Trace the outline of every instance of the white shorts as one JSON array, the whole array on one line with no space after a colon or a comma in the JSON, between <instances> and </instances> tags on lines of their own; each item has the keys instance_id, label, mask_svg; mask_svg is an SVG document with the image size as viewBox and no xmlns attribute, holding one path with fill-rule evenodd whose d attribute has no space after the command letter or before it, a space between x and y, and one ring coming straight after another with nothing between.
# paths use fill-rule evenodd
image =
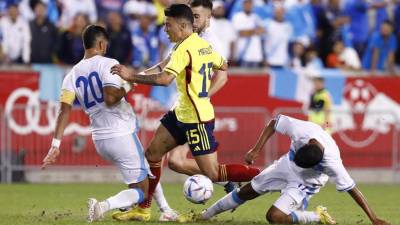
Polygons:
<instances>
[{"instance_id":1,"label":"white shorts","mask_svg":"<svg viewBox=\"0 0 400 225\"><path fill-rule=\"evenodd\" d=\"M306 209L308 205L308 201L314 193L317 193L321 187L316 188L304 185L304 183L291 171L289 163L290 163L289 158L285 155L266 168L258 175L252 179L251 184L252 187L257 193L262 194L269 192L280 191L281 195L279 199L273 205L288 215L292 212L296 210L302 210Z\"/></svg>"},{"instance_id":2,"label":"white shorts","mask_svg":"<svg viewBox=\"0 0 400 225\"><path fill-rule=\"evenodd\" d=\"M105 159L111 162L118 167L122 175L124 183L129 184L142 182L150 173L149 166L144 156L144 151L142 146L135 132L132 134L108 139L98 140L94 140L94 142L97 152Z\"/></svg>"}]
</instances>

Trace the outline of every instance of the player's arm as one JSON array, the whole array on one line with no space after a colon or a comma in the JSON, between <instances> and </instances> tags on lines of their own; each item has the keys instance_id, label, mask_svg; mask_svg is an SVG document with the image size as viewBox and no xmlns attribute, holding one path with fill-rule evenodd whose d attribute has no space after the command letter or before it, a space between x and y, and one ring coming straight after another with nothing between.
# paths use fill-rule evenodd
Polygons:
<instances>
[{"instance_id":1,"label":"player's arm","mask_svg":"<svg viewBox=\"0 0 400 225\"><path fill-rule=\"evenodd\" d=\"M208 94L209 97L213 96L216 93L227 83L228 79L228 75L227 71L225 71L217 70L214 74L214 76L212 80L211 81L211 85Z\"/></svg>"},{"instance_id":2,"label":"player's arm","mask_svg":"<svg viewBox=\"0 0 400 225\"><path fill-rule=\"evenodd\" d=\"M396 74L395 63L395 53L392 51L391 51L388 56L388 60L387 62L388 68L388 72L392 73L391 74L391 75L395 75Z\"/></svg>"},{"instance_id":3,"label":"player's arm","mask_svg":"<svg viewBox=\"0 0 400 225\"><path fill-rule=\"evenodd\" d=\"M246 163L251 164L253 164L254 160L257 158L260 151L269 139L275 132L275 126L277 122L276 119L272 119L264 128L255 145L250 151L248 151L245 157L245 159Z\"/></svg>"},{"instance_id":4,"label":"player's arm","mask_svg":"<svg viewBox=\"0 0 400 225\"><path fill-rule=\"evenodd\" d=\"M363 210L366 213L373 225L389 225L389 223L385 221L378 218L374 212L370 207L367 202L367 201L363 195L357 187L355 187L348 191L348 192L350 195L357 203Z\"/></svg>"},{"instance_id":5,"label":"player's arm","mask_svg":"<svg viewBox=\"0 0 400 225\"><path fill-rule=\"evenodd\" d=\"M170 59L170 56L167 57L163 60L157 64L145 70L138 74L143 75L147 75L151 74L158 73L162 72L168 63Z\"/></svg>"},{"instance_id":6,"label":"player's arm","mask_svg":"<svg viewBox=\"0 0 400 225\"><path fill-rule=\"evenodd\" d=\"M52 141L51 146L46 156L43 160L42 169L47 168L45 167L55 162L57 158L60 153L59 147L60 147L62 136L63 138L64 131L68 123L71 110L73 101L74 101L75 97L75 93L67 90L63 88L60 100L61 104L56 121L56 124L54 136Z\"/></svg>"},{"instance_id":7,"label":"player's arm","mask_svg":"<svg viewBox=\"0 0 400 225\"><path fill-rule=\"evenodd\" d=\"M104 101L107 107L111 107L118 103L132 88L132 85L125 81L124 80L123 86L120 88L119 88L112 86L106 86L103 88L104 94Z\"/></svg>"},{"instance_id":8,"label":"player's arm","mask_svg":"<svg viewBox=\"0 0 400 225\"><path fill-rule=\"evenodd\" d=\"M122 65L119 64L114 66L111 69L111 73L119 76L123 79L131 83L136 83L149 85L158 86L167 86L174 80L175 76L172 74L166 71L145 75L136 74L132 74L130 70L126 67Z\"/></svg>"},{"instance_id":9,"label":"player's arm","mask_svg":"<svg viewBox=\"0 0 400 225\"><path fill-rule=\"evenodd\" d=\"M225 62L223 62L223 63L220 67L216 68L214 68L214 76L211 82L210 88L208 92L208 96L210 97L214 95L216 93L227 83L228 79L228 72L227 74L228 64Z\"/></svg>"},{"instance_id":10,"label":"player's arm","mask_svg":"<svg viewBox=\"0 0 400 225\"><path fill-rule=\"evenodd\" d=\"M371 71L374 73L376 72L377 68L379 53L379 49L377 48L373 48L372 53Z\"/></svg>"}]
</instances>

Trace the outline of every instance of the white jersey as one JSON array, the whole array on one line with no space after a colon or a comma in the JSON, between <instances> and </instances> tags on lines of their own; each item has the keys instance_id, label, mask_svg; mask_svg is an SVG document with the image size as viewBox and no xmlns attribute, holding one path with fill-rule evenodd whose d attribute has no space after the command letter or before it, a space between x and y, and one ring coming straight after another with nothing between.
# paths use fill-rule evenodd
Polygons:
<instances>
[{"instance_id":1,"label":"white jersey","mask_svg":"<svg viewBox=\"0 0 400 225\"><path fill-rule=\"evenodd\" d=\"M275 126L275 130L281 134L289 136L291 140L291 148L289 152L286 156L290 159L289 169L306 184L311 184L316 186L323 186L327 181L329 176L333 180L338 191L347 191L351 189L355 186L355 183L346 170L343 165L340 156L340 152L338 147L332 137L327 133L318 125L311 122L300 120L282 115L278 115ZM316 166L309 169L305 169L297 166L293 161L295 153L298 149L308 143L310 139L315 139L324 147L324 153L322 161Z\"/></svg>"},{"instance_id":2,"label":"white jersey","mask_svg":"<svg viewBox=\"0 0 400 225\"><path fill-rule=\"evenodd\" d=\"M64 79L62 89L75 93L75 96L83 107L85 111L89 116L92 135L93 140L99 140L112 138L132 134L137 128L135 115L131 106L123 97L119 103L111 107L107 107L104 101L103 87L110 86L120 88L123 81L119 76L111 74L110 70L112 66L119 64L117 60L97 55L88 59L84 59L74 66Z\"/></svg>"}]
</instances>

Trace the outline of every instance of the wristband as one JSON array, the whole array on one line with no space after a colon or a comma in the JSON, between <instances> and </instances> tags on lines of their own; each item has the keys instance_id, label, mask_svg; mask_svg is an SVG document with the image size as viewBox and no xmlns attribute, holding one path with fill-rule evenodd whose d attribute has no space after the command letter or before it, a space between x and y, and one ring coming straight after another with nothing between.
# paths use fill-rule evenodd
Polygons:
<instances>
[{"instance_id":1,"label":"wristband","mask_svg":"<svg viewBox=\"0 0 400 225\"><path fill-rule=\"evenodd\" d=\"M52 140L51 146L57 148L59 148L61 143L61 140L54 138Z\"/></svg>"},{"instance_id":2,"label":"wristband","mask_svg":"<svg viewBox=\"0 0 400 225\"><path fill-rule=\"evenodd\" d=\"M132 88L131 84L125 81L122 83L122 87L125 91L125 93L128 93Z\"/></svg>"}]
</instances>

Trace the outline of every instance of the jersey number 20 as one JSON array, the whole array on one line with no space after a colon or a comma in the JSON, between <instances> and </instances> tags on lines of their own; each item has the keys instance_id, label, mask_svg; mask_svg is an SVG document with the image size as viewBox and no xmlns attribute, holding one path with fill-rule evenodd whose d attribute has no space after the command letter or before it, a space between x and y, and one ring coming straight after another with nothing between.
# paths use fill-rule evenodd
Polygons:
<instances>
[{"instance_id":1,"label":"jersey number 20","mask_svg":"<svg viewBox=\"0 0 400 225\"><path fill-rule=\"evenodd\" d=\"M83 94L84 104L87 110L88 109L92 107L97 103L101 103L104 101L103 94L102 83L97 72L91 72L87 78L83 76L78 77L78 78L75 83L77 88L81 87L81 83L83 84L84 96ZM97 86L100 90L98 92L100 96L97 96L97 95L93 82L97 82ZM92 96L90 101L89 99L89 93L88 88L90 89L91 94Z\"/></svg>"},{"instance_id":2,"label":"jersey number 20","mask_svg":"<svg viewBox=\"0 0 400 225\"><path fill-rule=\"evenodd\" d=\"M208 64L203 64L199 72L203 77L202 87L202 91L197 95L200 97L208 97L207 86L207 79L210 80L211 80L211 72L213 65L213 63L206 63Z\"/></svg>"}]
</instances>

